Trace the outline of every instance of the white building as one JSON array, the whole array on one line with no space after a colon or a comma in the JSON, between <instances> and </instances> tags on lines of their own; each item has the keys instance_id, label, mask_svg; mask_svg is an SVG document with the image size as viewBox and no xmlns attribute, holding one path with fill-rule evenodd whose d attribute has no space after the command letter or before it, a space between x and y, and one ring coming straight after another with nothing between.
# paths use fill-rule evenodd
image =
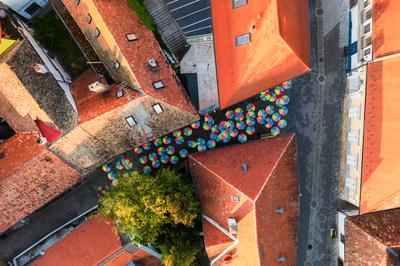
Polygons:
<instances>
[{"instance_id":1,"label":"white building","mask_svg":"<svg viewBox=\"0 0 400 266\"><path fill-rule=\"evenodd\" d=\"M5 4L18 14L28 20L32 18L36 15L40 13L40 10L48 4L48 0L1 0L1 2Z\"/></svg>"}]
</instances>

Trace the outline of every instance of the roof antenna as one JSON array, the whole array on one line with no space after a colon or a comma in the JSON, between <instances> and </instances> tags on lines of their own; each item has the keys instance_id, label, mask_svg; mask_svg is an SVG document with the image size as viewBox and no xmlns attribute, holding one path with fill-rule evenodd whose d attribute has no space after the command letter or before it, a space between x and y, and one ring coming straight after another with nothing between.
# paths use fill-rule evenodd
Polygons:
<instances>
[{"instance_id":1,"label":"roof antenna","mask_svg":"<svg viewBox=\"0 0 400 266\"><path fill-rule=\"evenodd\" d=\"M248 165L246 163L242 163L242 169L246 174L248 170Z\"/></svg>"}]
</instances>

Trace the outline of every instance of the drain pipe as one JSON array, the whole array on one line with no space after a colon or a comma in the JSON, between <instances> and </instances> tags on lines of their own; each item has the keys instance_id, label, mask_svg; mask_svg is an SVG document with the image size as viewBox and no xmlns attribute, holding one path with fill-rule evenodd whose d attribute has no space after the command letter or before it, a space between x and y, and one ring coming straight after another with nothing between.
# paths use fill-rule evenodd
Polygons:
<instances>
[{"instance_id":1,"label":"drain pipe","mask_svg":"<svg viewBox=\"0 0 400 266\"><path fill-rule=\"evenodd\" d=\"M203 214L202 215L203 218L214 226L227 236L233 240L234 242L223 251L209 263L212 265L217 261L222 258L225 254L231 250L239 243L239 239L234 236L226 230L216 222L209 217Z\"/></svg>"}]
</instances>

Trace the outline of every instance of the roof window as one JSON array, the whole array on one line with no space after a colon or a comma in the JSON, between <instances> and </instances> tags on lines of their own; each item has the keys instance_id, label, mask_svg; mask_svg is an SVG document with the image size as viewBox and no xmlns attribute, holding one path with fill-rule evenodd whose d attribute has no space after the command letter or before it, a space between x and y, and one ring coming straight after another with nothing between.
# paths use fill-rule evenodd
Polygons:
<instances>
[{"instance_id":1,"label":"roof window","mask_svg":"<svg viewBox=\"0 0 400 266\"><path fill-rule=\"evenodd\" d=\"M153 105L153 108L156 113L156 114L160 114L164 112L164 111L162 107L158 102L157 104Z\"/></svg>"},{"instance_id":2,"label":"roof window","mask_svg":"<svg viewBox=\"0 0 400 266\"><path fill-rule=\"evenodd\" d=\"M100 31L96 26L95 32L95 36L97 39L100 35Z\"/></svg>"},{"instance_id":3,"label":"roof window","mask_svg":"<svg viewBox=\"0 0 400 266\"><path fill-rule=\"evenodd\" d=\"M134 116L129 116L125 118L125 120L129 127L132 127L136 125L137 124L134 118L132 117Z\"/></svg>"},{"instance_id":4,"label":"roof window","mask_svg":"<svg viewBox=\"0 0 400 266\"><path fill-rule=\"evenodd\" d=\"M123 97L124 96L124 92L121 88L121 90L116 91L116 97L117 99Z\"/></svg>"},{"instance_id":5,"label":"roof window","mask_svg":"<svg viewBox=\"0 0 400 266\"><path fill-rule=\"evenodd\" d=\"M154 88L157 90L165 87L164 83L160 80L152 83Z\"/></svg>"},{"instance_id":6,"label":"roof window","mask_svg":"<svg viewBox=\"0 0 400 266\"><path fill-rule=\"evenodd\" d=\"M232 202L237 203L241 202L240 201L240 196L238 195L232 195Z\"/></svg>"},{"instance_id":7,"label":"roof window","mask_svg":"<svg viewBox=\"0 0 400 266\"><path fill-rule=\"evenodd\" d=\"M114 65L114 69L118 70L120 67L120 63L117 61L115 61Z\"/></svg>"},{"instance_id":8,"label":"roof window","mask_svg":"<svg viewBox=\"0 0 400 266\"><path fill-rule=\"evenodd\" d=\"M86 21L89 25L91 23L92 19L91 15L89 14L88 13L86 17Z\"/></svg>"},{"instance_id":9,"label":"roof window","mask_svg":"<svg viewBox=\"0 0 400 266\"><path fill-rule=\"evenodd\" d=\"M79 5L80 4L80 0L74 0L75 5Z\"/></svg>"},{"instance_id":10,"label":"roof window","mask_svg":"<svg viewBox=\"0 0 400 266\"><path fill-rule=\"evenodd\" d=\"M248 4L248 1L246 0L232 0L232 4L233 8L237 8Z\"/></svg>"},{"instance_id":11,"label":"roof window","mask_svg":"<svg viewBox=\"0 0 400 266\"><path fill-rule=\"evenodd\" d=\"M251 39L250 38L250 34L248 33L243 35L237 36L235 38L236 46L239 46L250 43Z\"/></svg>"},{"instance_id":12,"label":"roof window","mask_svg":"<svg viewBox=\"0 0 400 266\"><path fill-rule=\"evenodd\" d=\"M132 34L126 34L126 39L127 37L128 42L135 41L139 39L137 35L134 33L130 33Z\"/></svg>"}]
</instances>

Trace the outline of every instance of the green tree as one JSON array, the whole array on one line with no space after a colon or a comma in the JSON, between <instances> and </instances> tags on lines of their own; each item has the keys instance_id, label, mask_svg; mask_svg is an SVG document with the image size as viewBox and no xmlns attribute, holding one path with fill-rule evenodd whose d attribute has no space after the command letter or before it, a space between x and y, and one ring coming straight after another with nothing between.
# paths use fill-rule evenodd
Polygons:
<instances>
[{"instance_id":1,"label":"green tree","mask_svg":"<svg viewBox=\"0 0 400 266\"><path fill-rule=\"evenodd\" d=\"M167 168L163 168L153 176L137 172L123 174L118 180L118 184L106 190L99 201L100 211L106 216L110 217L114 220L119 231L132 236L135 242L143 244L150 244L158 246L162 252L164 263L167 265L189 265L195 258L199 251L198 246L198 234L195 226L198 221L200 210L198 201L195 195L195 188L189 180L178 173L174 170Z\"/></svg>"}]
</instances>

